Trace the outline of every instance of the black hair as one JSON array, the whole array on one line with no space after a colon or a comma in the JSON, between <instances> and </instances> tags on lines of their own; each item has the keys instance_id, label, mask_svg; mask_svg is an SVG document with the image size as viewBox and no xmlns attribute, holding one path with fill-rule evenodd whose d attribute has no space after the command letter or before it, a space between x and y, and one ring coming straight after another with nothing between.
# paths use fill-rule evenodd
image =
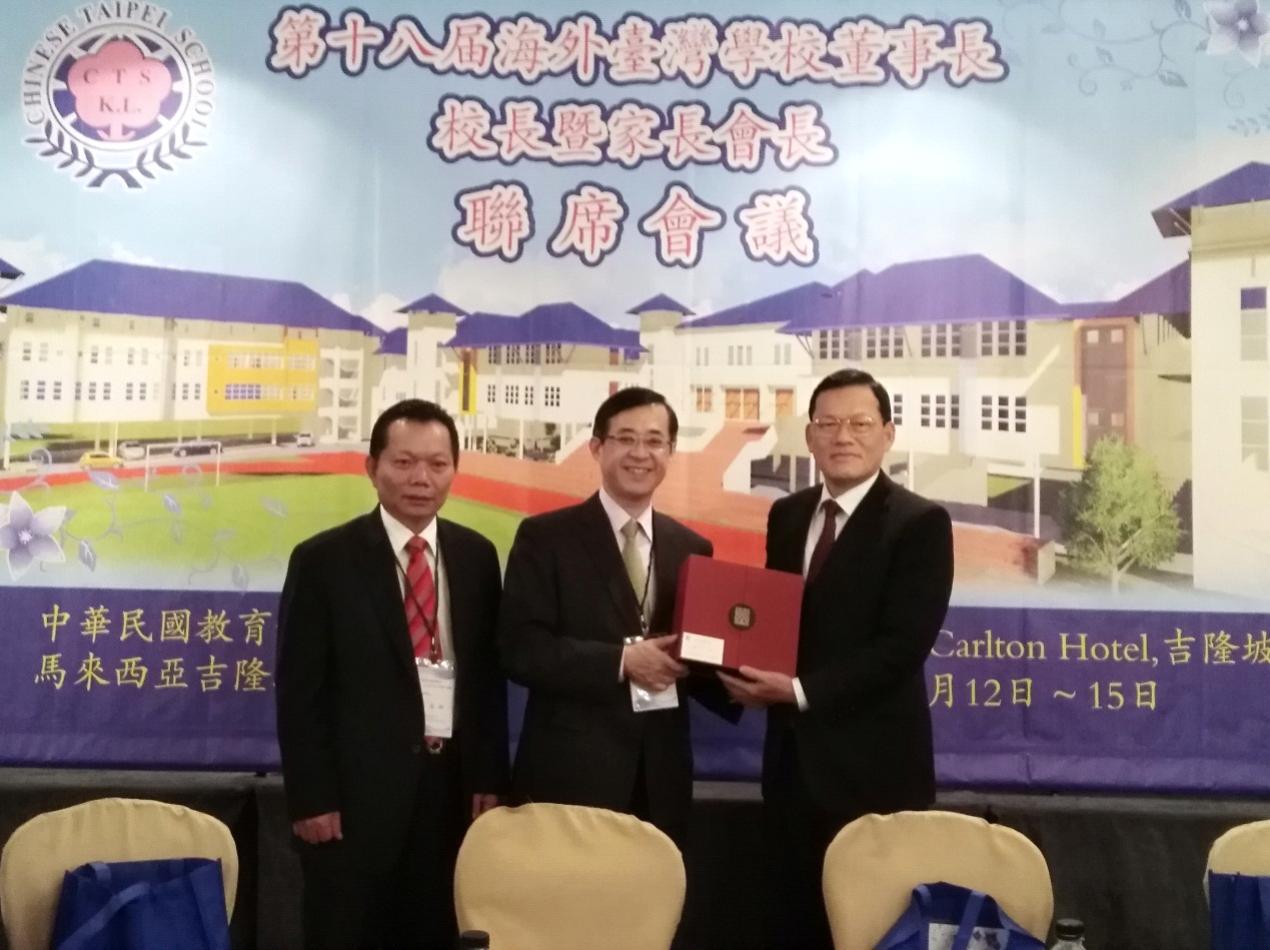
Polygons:
<instances>
[{"instance_id":1,"label":"black hair","mask_svg":"<svg viewBox=\"0 0 1270 950\"><path fill-rule=\"evenodd\" d=\"M625 411L643 406L661 405L665 407L669 418L669 438L671 442L676 441L678 430L678 421L676 413L662 394L644 387L631 387L621 389L607 397L597 410L592 429L592 438L604 439L608 434L608 424L614 416Z\"/></svg>"},{"instance_id":2,"label":"black hair","mask_svg":"<svg viewBox=\"0 0 1270 950\"><path fill-rule=\"evenodd\" d=\"M892 416L891 403L886 388L869 373L859 369L845 368L831 373L820 381L811 394L808 411L809 417L815 418L817 397L823 392L852 386L868 386L878 402L882 423L890 423Z\"/></svg>"},{"instance_id":3,"label":"black hair","mask_svg":"<svg viewBox=\"0 0 1270 950\"><path fill-rule=\"evenodd\" d=\"M456 425L450 414L440 406L432 402L420 399L408 399L397 402L382 412L373 425L370 438L369 455L377 461L387 444L389 427L392 423L403 419L418 423L439 422L447 429L449 435L453 461L457 469L459 454L459 438Z\"/></svg>"}]
</instances>

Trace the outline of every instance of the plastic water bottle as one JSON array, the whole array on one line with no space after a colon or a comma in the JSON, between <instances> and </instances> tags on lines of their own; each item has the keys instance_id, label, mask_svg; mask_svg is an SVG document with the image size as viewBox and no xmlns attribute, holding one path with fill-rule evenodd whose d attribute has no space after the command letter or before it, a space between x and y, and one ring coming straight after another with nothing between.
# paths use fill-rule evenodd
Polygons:
<instances>
[{"instance_id":1,"label":"plastic water bottle","mask_svg":"<svg viewBox=\"0 0 1270 950\"><path fill-rule=\"evenodd\" d=\"M457 950L490 950L490 938L488 933L483 931L469 930L461 933L458 939Z\"/></svg>"},{"instance_id":2,"label":"plastic water bottle","mask_svg":"<svg viewBox=\"0 0 1270 950\"><path fill-rule=\"evenodd\" d=\"M1085 928L1082 921L1072 918L1066 918L1057 920L1055 925L1056 941L1050 950L1085 950L1084 936Z\"/></svg>"}]
</instances>

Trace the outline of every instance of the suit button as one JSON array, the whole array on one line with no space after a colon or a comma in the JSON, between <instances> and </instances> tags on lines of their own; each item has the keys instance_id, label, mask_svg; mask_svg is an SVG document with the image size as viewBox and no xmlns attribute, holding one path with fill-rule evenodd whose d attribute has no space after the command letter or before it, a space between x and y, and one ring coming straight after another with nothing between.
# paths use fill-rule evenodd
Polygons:
<instances>
[{"instance_id":1,"label":"suit button","mask_svg":"<svg viewBox=\"0 0 1270 950\"><path fill-rule=\"evenodd\" d=\"M422 749L422 744L416 743L411 746L412 753L417 755L421 753Z\"/></svg>"}]
</instances>

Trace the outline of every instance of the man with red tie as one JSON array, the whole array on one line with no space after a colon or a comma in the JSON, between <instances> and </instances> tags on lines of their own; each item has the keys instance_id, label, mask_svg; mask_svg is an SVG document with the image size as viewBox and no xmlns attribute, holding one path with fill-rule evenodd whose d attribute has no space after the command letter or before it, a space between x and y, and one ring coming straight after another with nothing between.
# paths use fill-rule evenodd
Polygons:
<instances>
[{"instance_id":1,"label":"man with red tie","mask_svg":"<svg viewBox=\"0 0 1270 950\"><path fill-rule=\"evenodd\" d=\"M819 883L826 846L843 826L860 815L929 807L935 792L931 726L923 668L946 614L953 578L953 544L948 511L894 483L880 468L896 437L886 388L864 371L843 368L822 380L812 393L805 437L824 482L774 502L768 518L766 566L805 576L796 676L742 667L740 676L720 675L735 701L769 709L762 776L776 912L768 947L792 950L828 950L831 944Z\"/></svg>"},{"instance_id":2,"label":"man with red tie","mask_svg":"<svg viewBox=\"0 0 1270 950\"><path fill-rule=\"evenodd\" d=\"M401 947L450 950L455 936L451 877L458 845L468 824L503 796L508 780L505 682L499 670L494 640L501 580L494 546L481 535L437 516L457 471L458 434L451 416L430 401L407 400L390 407L375 421L365 468L380 500L376 510L300 543L292 555L281 597L277 675L277 718L286 796L304 876L303 921L307 948Z\"/></svg>"}]
</instances>

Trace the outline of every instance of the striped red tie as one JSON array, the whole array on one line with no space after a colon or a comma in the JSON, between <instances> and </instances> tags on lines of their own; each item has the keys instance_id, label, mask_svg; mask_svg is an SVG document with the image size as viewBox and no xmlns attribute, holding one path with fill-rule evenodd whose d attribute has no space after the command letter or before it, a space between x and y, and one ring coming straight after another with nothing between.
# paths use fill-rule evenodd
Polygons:
<instances>
[{"instance_id":1,"label":"striped red tie","mask_svg":"<svg viewBox=\"0 0 1270 950\"><path fill-rule=\"evenodd\" d=\"M412 536L406 544L409 557L406 573L405 613L415 657L428 657L432 655L433 645L433 631L436 625L436 591L433 575L426 556L427 542L419 536Z\"/></svg>"}]
</instances>

